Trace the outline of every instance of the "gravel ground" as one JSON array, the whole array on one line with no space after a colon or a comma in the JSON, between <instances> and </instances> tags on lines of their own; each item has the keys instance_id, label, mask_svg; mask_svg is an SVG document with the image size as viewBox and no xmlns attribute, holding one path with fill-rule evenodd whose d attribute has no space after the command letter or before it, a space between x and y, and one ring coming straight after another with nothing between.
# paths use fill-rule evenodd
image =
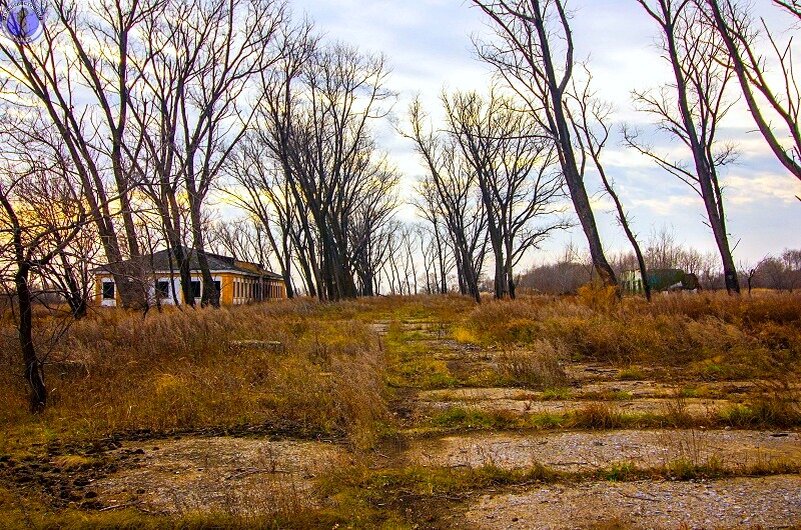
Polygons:
<instances>
[{"instance_id":1,"label":"gravel ground","mask_svg":"<svg viewBox=\"0 0 801 530\"><path fill-rule=\"evenodd\" d=\"M556 432L523 434L509 433L478 433L415 441L406 455L409 462L417 465L454 467L492 465L508 469L529 467L537 463L567 471L586 471L621 462L632 462L641 467L656 467L678 459L685 459L697 464L703 464L713 458L725 466L734 467L774 461L798 461L801 457L801 434L752 431L722 430L620 430L622 431Z\"/></svg>"},{"instance_id":2,"label":"gravel ground","mask_svg":"<svg viewBox=\"0 0 801 530\"><path fill-rule=\"evenodd\" d=\"M563 400L539 401L528 399L509 399L473 400L465 402L458 400L421 402L419 413L425 414L457 406L485 411L506 412L521 414L562 414L579 411L591 405L600 405L622 413L664 414L677 404L673 399L643 398L634 400L605 401L577 400ZM682 401L682 410L688 415L703 418L707 417L733 404L728 400L688 398Z\"/></svg>"},{"instance_id":3,"label":"gravel ground","mask_svg":"<svg viewBox=\"0 0 801 530\"><path fill-rule=\"evenodd\" d=\"M801 524L801 476L774 476L762 478L739 478L708 482L678 482L588 483L572 486L552 485L497 495L483 495L469 507L462 522L454 522L454 527L493 529L560 529L589 528L613 522L624 528L651 529L702 528L784 528Z\"/></svg>"},{"instance_id":4,"label":"gravel ground","mask_svg":"<svg viewBox=\"0 0 801 530\"><path fill-rule=\"evenodd\" d=\"M304 506L314 506L315 500L310 493L314 477L332 466L340 465L347 460L345 450L335 445L321 442L271 441L263 439L223 437L188 437L177 440L148 442L148 445L127 444L119 450L133 449L141 453L133 467L121 470L92 484L92 488L104 506L134 506L158 513L183 513L195 511L221 511L240 514L291 511Z\"/></svg>"}]
</instances>

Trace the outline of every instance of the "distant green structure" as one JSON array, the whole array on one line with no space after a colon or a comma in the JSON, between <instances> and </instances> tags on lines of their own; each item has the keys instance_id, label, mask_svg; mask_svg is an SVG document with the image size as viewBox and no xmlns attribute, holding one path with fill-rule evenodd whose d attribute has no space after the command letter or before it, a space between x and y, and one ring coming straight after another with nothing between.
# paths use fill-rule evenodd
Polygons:
<instances>
[{"instance_id":1,"label":"distant green structure","mask_svg":"<svg viewBox=\"0 0 801 530\"><path fill-rule=\"evenodd\" d=\"M691 273L686 273L680 269L656 269L647 271L647 281L651 288L652 292L658 292L682 290L697 290L701 289L697 276ZM639 270L631 270L623 272L621 284L624 292L630 294L639 294L644 293L644 286L641 274Z\"/></svg>"}]
</instances>

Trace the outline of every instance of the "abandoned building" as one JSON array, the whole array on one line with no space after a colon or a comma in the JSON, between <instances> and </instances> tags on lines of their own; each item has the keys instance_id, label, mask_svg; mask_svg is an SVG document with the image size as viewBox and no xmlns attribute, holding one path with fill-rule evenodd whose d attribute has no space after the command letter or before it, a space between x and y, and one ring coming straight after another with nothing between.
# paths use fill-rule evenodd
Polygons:
<instances>
[{"instance_id":1,"label":"abandoned building","mask_svg":"<svg viewBox=\"0 0 801 530\"><path fill-rule=\"evenodd\" d=\"M216 286L220 293L220 304L225 305L237 305L286 298L286 288L282 277L267 270L261 265L207 252L207 257L211 274ZM158 252L140 257L137 261L137 270L142 271L141 277L133 280L145 282L150 302L156 301L168 305L175 305L176 298L185 304L178 265L171 251L163 250ZM96 299L100 305L108 307L120 305L119 293L108 265L95 269L95 291ZM183 250L188 257L191 274L191 282L190 291L198 304L202 295L202 278L196 252L187 248ZM128 271L130 262L119 264Z\"/></svg>"},{"instance_id":2,"label":"abandoned building","mask_svg":"<svg viewBox=\"0 0 801 530\"><path fill-rule=\"evenodd\" d=\"M697 276L691 273L689 274L679 269L654 269L647 271L648 279L648 284L654 292L677 290L697 290L701 288ZM629 270L623 272L621 279L621 286L624 292L631 294L639 294L644 292L644 287L642 275L640 270Z\"/></svg>"}]
</instances>

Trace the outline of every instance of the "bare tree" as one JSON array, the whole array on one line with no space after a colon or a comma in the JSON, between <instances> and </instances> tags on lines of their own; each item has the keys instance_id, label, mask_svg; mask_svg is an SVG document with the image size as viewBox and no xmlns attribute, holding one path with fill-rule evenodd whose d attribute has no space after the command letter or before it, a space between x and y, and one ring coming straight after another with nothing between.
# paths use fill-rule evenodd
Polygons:
<instances>
[{"instance_id":1,"label":"bare tree","mask_svg":"<svg viewBox=\"0 0 801 530\"><path fill-rule=\"evenodd\" d=\"M705 12L716 29L726 49L731 66L737 76L743 96L760 132L781 164L797 178L801 180L801 129L799 123L801 108L801 88L795 73L794 43L792 37L783 43L778 40L776 32L771 31L766 22L762 19L760 28L745 6L733 0L703 0ZM757 45L765 40L769 43L778 67L778 82L769 81L767 58L757 51ZM788 2L773 2L801 18L801 9L796 1ZM778 119L779 126L766 114L766 110Z\"/></svg>"},{"instance_id":2,"label":"bare tree","mask_svg":"<svg viewBox=\"0 0 801 530\"><path fill-rule=\"evenodd\" d=\"M793 287L792 277L786 263L780 258L772 256L767 256L760 261L757 265L755 274L759 279L760 282L764 287L780 291L792 291Z\"/></svg>"},{"instance_id":3,"label":"bare tree","mask_svg":"<svg viewBox=\"0 0 801 530\"><path fill-rule=\"evenodd\" d=\"M245 217L237 219L224 219L214 222L208 231L208 241L210 249L217 254L225 254L233 257L237 260L260 264L266 266L270 252L262 223L253 219Z\"/></svg>"},{"instance_id":4,"label":"bare tree","mask_svg":"<svg viewBox=\"0 0 801 530\"><path fill-rule=\"evenodd\" d=\"M748 295L751 296L755 280L757 276L758 270L758 265L754 266L748 263L741 263L739 268L741 277L745 279L748 291Z\"/></svg>"},{"instance_id":5,"label":"bare tree","mask_svg":"<svg viewBox=\"0 0 801 530\"><path fill-rule=\"evenodd\" d=\"M187 294L188 284L187 256L183 256L180 238L179 209L175 196L180 185L185 193L193 249L197 257L203 280L201 304L219 306L219 293L212 278L205 252L206 245L202 223L205 199L238 142L244 137L258 107L259 97L249 97L263 73L274 65L284 53L280 35L286 22L285 6L277 0L193 0L189 2L168 0L158 12L152 12L145 20L145 41L135 63L138 72L135 96L129 100L142 133L144 151L152 161L151 196L159 207L162 222L170 244L180 263L185 300L193 300Z\"/></svg>"},{"instance_id":6,"label":"bare tree","mask_svg":"<svg viewBox=\"0 0 801 530\"><path fill-rule=\"evenodd\" d=\"M24 377L29 387L31 412L38 413L45 409L47 398L43 367L44 359L38 354L34 339L33 293L31 287L31 276L41 274L73 240L80 232L88 218L81 198L71 193L59 198L72 204L60 204L63 215L52 219L56 222L44 222L42 213L53 206L50 201L51 197L39 195L36 190L44 182L46 186L55 181L56 185L69 179L69 166L57 151L49 153L54 156L42 158L43 150L12 150L7 147L10 143L7 130L0 134L4 144L3 162L0 168L0 254L3 264L3 276L9 275L14 285L13 297L16 301L16 323L20 349L24 366Z\"/></svg>"},{"instance_id":7,"label":"bare tree","mask_svg":"<svg viewBox=\"0 0 801 530\"><path fill-rule=\"evenodd\" d=\"M310 295L316 296L316 275L312 273L315 261L314 243L301 228L300 216L308 217L301 205L297 204L281 169L264 149L257 130L246 136L233 154L225 169L227 180L219 189L237 206L245 210L256 220L278 261L281 273L287 288L287 296L292 299L295 294L293 275L295 261L303 274Z\"/></svg>"},{"instance_id":8,"label":"bare tree","mask_svg":"<svg viewBox=\"0 0 801 530\"><path fill-rule=\"evenodd\" d=\"M426 117L419 101L414 101L410 108L411 133L409 137L414 141L416 150L423 160L427 169L426 176L418 183L418 191L421 197L418 208L433 225L434 235L438 238L440 224L448 236L456 267L460 293L470 296L480 303L479 283L487 246L486 215L483 202L476 192L477 175L460 153L460 147L453 138L442 137L425 125ZM444 267L442 246L444 242L439 242L440 267ZM441 275L444 287L445 274L442 270Z\"/></svg>"},{"instance_id":9,"label":"bare tree","mask_svg":"<svg viewBox=\"0 0 801 530\"><path fill-rule=\"evenodd\" d=\"M637 134L628 129L625 133L627 143L651 159L662 168L692 187L702 200L706 211L706 220L713 233L723 265L726 289L731 293L739 293L739 283L726 228L723 193L719 180L719 169L732 162L737 155L733 146L726 144L721 145L718 139L720 123L734 104L725 96L733 74L723 56L724 48L714 28L708 24L699 8L689 0L637 0L648 14L658 23L662 33L662 48L673 73L674 85L663 87L659 92L634 92L634 98L642 110L656 116L660 128L686 146L692 157L692 169L680 161L675 161L638 141Z\"/></svg>"},{"instance_id":10,"label":"bare tree","mask_svg":"<svg viewBox=\"0 0 801 530\"><path fill-rule=\"evenodd\" d=\"M54 0L48 7L58 21L47 26L43 39L34 46L0 41L0 55L5 56L0 68L0 75L4 80L1 92L4 101L36 114L35 124L18 133L32 137L54 130L59 137L80 179L89 214L95 223L124 305L130 308L139 307L146 303L137 283L130 280L138 275L138 271L124 269L123 260L140 255L131 205L131 189L135 187L125 146L130 140L128 126L128 105L130 82L129 48L143 19L159 9L159 0L133 0L129 2L105 2L79 3L72 0ZM119 198L113 202L108 200L111 195Z\"/></svg>"},{"instance_id":11,"label":"bare tree","mask_svg":"<svg viewBox=\"0 0 801 530\"><path fill-rule=\"evenodd\" d=\"M614 203L618 221L633 249L636 259L636 265L643 279L643 289L647 300L651 302L651 288L648 282L648 278L646 262L639 243L631 227L630 221L620 198L614 187L614 183L608 175L602 160L602 153L609 140L611 131L609 123L612 112L611 105L597 99L591 89L592 75L585 66L586 80L581 87L578 83L573 83L573 89L569 97L575 102L576 111L570 114L570 121L575 131L577 140L579 144L580 162L581 167L585 166L589 159L599 174L605 190Z\"/></svg>"},{"instance_id":12,"label":"bare tree","mask_svg":"<svg viewBox=\"0 0 801 530\"><path fill-rule=\"evenodd\" d=\"M79 319L86 315L94 286L92 268L98 265L97 257L101 250L95 225L87 223L76 233L69 232L70 240L65 239L64 219L82 219L85 215L85 208L81 198L80 187L73 174L66 169L71 167L68 156L63 152L58 154L59 172L39 170L31 172L14 186L14 196L25 203L25 225L36 226L40 232L48 234L41 242L42 247L54 249L55 256L46 262L40 262L32 272L42 280L44 294L55 295L56 299L66 301L74 318ZM44 154L39 150L32 150L37 156Z\"/></svg>"},{"instance_id":13,"label":"bare tree","mask_svg":"<svg viewBox=\"0 0 801 530\"><path fill-rule=\"evenodd\" d=\"M448 290L448 272L453 266L453 255L452 248L448 243L448 232L446 220L442 218L442 213L437 206L438 202L435 195L436 187L428 185L425 178L418 188L421 193L413 202L418 212L425 222L421 225L421 232L420 243L426 277L427 293L432 294L446 294Z\"/></svg>"},{"instance_id":14,"label":"bare tree","mask_svg":"<svg viewBox=\"0 0 801 530\"><path fill-rule=\"evenodd\" d=\"M521 287L537 292L553 294L564 294L575 293L578 288L592 280L593 266L590 258L578 252L572 242L565 247L561 256L553 263L548 263L533 267L522 276L520 282Z\"/></svg>"},{"instance_id":15,"label":"bare tree","mask_svg":"<svg viewBox=\"0 0 801 530\"><path fill-rule=\"evenodd\" d=\"M502 96L492 89L486 99L473 92L442 95L447 119L448 133L472 172L476 175L477 190L482 202L487 221L486 225L495 263L494 288L496 298L515 297L515 267L526 253L537 246L553 231L567 227L567 223L557 216L561 210L554 204L562 195L562 181L560 173L554 170L555 150L543 137L536 123L529 114L519 110L513 98ZM540 225L533 225L536 219Z\"/></svg>"},{"instance_id":16,"label":"bare tree","mask_svg":"<svg viewBox=\"0 0 801 530\"><path fill-rule=\"evenodd\" d=\"M617 279L605 256L595 218L585 186L583 170L577 161L575 141L567 107L567 97L574 71L574 42L565 0L472 0L491 19L496 29L497 41L478 45L479 56L494 67L511 89L519 95L556 148L560 165L578 217L588 243L594 266L599 276L606 285L617 286Z\"/></svg>"},{"instance_id":17,"label":"bare tree","mask_svg":"<svg viewBox=\"0 0 801 530\"><path fill-rule=\"evenodd\" d=\"M271 70L262 75L262 98L247 147L238 154L237 174L228 174L244 188L244 194L237 202L255 214L265 223L283 223L288 227L282 237L284 277L291 268L290 255L296 259L311 293L332 300L374 294L375 272L381 261L381 235L395 208L395 191L399 175L374 144L370 125L386 114L385 104L393 95L384 88L387 71L382 57L366 55L342 44L321 44L307 23L291 29L284 37L286 52Z\"/></svg>"}]
</instances>

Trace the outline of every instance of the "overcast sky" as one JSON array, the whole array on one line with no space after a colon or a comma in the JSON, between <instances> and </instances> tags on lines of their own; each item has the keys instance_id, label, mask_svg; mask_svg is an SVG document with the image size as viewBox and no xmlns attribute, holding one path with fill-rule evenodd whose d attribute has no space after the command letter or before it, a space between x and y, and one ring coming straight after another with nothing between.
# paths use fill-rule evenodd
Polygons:
<instances>
[{"instance_id":1,"label":"overcast sky","mask_svg":"<svg viewBox=\"0 0 801 530\"><path fill-rule=\"evenodd\" d=\"M471 37L489 36L490 31L478 10L459 0L290 0L296 14L306 13L328 37L352 43L362 50L385 54L392 71L389 87L400 95L393 114L402 127L409 101L418 94L430 111L435 112L439 93L445 89L483 89L490 83L491 71L475 59ZM744 109L739 109L726 123L725 136L740 143L742 154L738 164L725 171L724 178L728 222L737 261L754 262L767 254L801 246L801 203L794 197L801 194L801 183L781 168L766 148ZM656 45L657 29L634 0L573 0L573 25L579 58L588 58L601 96L616 105L615 123L643 125L649 118L635 111L630 98L630 90L657 87L669 79L668 65L660 59ZM604 153L605 161L642 240L663 226L675 230L679 241L702 250L714 250L713 238L704 223L701 199L683 184L616 142ZM404 174L404 186L408 191L423 171L408 141L388 131L381 133L381 143ZM625 248L625 238L614 221L607 201L601 201L599 219L605 244L612 252ZM577 244L584 244L583 236L575 231L553 239L528 262L546 260L572 239ZM789 21L770 8L769 0L754 0L755 8L775 26L789 29ZM588 188L596 191L599 185L594 176L588 176ZM411 215L409 207L403 215Z\"/></svg>"}]
</instances>

